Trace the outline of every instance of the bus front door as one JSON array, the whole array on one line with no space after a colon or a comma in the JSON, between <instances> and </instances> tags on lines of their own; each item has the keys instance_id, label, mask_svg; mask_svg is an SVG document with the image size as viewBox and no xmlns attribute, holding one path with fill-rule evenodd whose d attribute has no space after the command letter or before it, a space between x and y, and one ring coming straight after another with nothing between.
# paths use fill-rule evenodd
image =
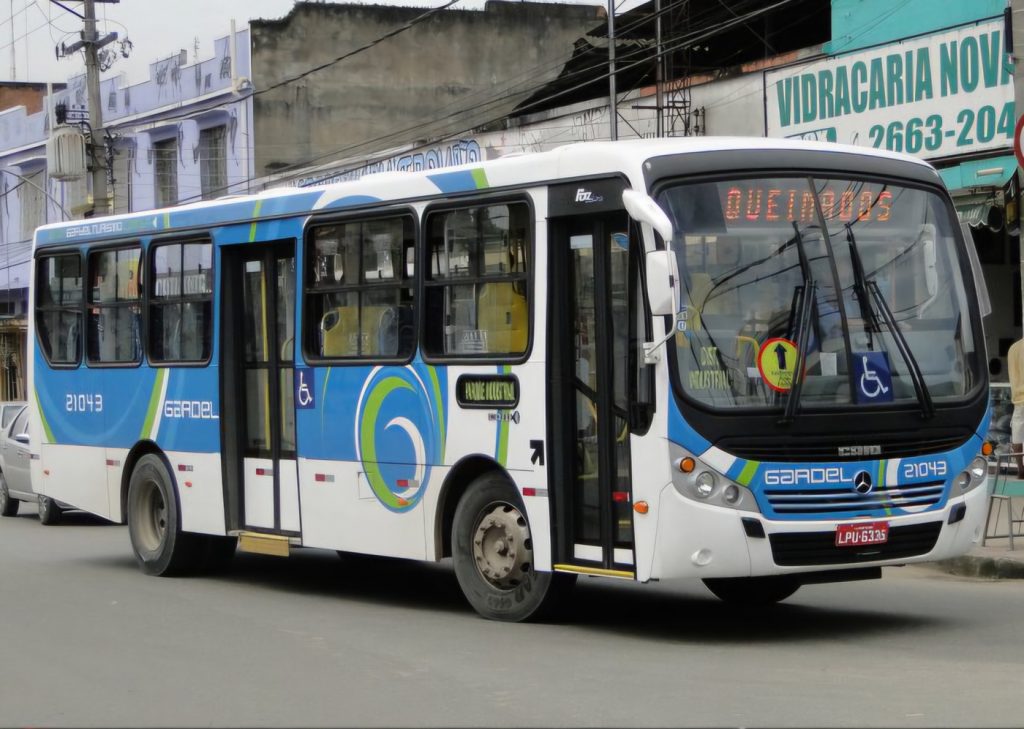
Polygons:
<instances>
[{"instance_id":1,"label":"bus front door","mask_svg":"<svg viewBox=\"0 0 1024 729\"><path fill-rule=\"evenodd\" d=\"M556 484L556 561L579 571L593 571L633 576L634 566L629 411L631 276L628 219L624 211L553 219L551 230L551 281L568 282L568 286L552 286L549 315L552 352L550 376L552 484Z\"/></svg>"},{"instance_id":2,"label":"bus front door","mask_svg":"<svg viewBox=\"0 0 1024 729\"><path fill-rule=\"evenodd\" d=\"M225 287L222 340L225 354L224 381L225 452L230 528L298 537L301 533L296 453L294 390L296 273L294 241L224 249Z\"/></svg>"}]
</instances>

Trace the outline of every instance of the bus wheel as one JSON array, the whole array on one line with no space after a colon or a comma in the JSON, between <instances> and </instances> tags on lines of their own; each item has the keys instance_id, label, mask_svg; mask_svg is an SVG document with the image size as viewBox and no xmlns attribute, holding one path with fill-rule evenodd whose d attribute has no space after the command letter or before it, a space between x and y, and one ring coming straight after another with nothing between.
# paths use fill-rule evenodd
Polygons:
<instances>
[{"instance_id":1,"label":"bus wheel","mask_svg":"<svg viewBox=\"0 0 1024 729\"><path fill-rule=\"evenodd\" d=\"M145 574L167 576L185 572L197 567L204 556L202 535L181 532L180 518L171 480L161 459L152 453L140 458L132 473L128 491L127 518L132 548L139 566Z\"/></svg>"},{"instance_id":2,"label":"bus wheel","mask_svg":"<svg viewBox=\"0 0 1024 729\"><path fill-rule=\"evenodd\" d=\"M716 597L728 603L749 606L763 606L779 602L793 595L801 585L795 578L788 576L762 576L760 577L726 578L703 579L704 584Z\"/></svg>"},{"instance_id":3,"label":"bus wheel","mask_svg":"<svg viewBox=\"0 0 1024 729\"><path fill-rule=\"evenodd\" d=\"M8 517L17 515L21 503L16 499L11 498L8 487L2 473L0 473L0 516Z\"/></svg>"},{"instance_id":4,"label":"bus wheel","mask_svg":"<svg viewBox=\"0 0 1024 729\"><path fill-rule=\"evenodd\" d=\"M498 474L487 474L475 479L457 505L452 526L453 564L460 587L473 608L484 618L514 622L541 618L553 609L564 592L572 586L575 576L534 570L530 528L516 490Z\"/></svg>"},{"instance_id":5,"label":"bus wheel","mask_svg":"<svg viewBox=\"0 0 1024 729\"><path fill-rule=\"evenodd\" d=\"M38 514L40 523L47 526L57 524L61 521L62 510L53 499L44 495L37 496L38 506Z\"/></svg>"}]
</instances>

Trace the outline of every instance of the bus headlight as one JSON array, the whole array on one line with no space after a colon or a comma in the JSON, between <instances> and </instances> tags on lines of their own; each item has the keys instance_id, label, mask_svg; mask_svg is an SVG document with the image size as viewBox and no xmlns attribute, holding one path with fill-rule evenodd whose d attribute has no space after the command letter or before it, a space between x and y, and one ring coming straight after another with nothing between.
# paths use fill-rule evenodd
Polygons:
<instances>
[{"instance_id":1,"label":"bus headlight","mask_svg":"<svg viewBox=\"0 0 1024 729\"><path fill-rule=\"evenodd\" d=\"M694 485L694 491L699 498L706 499L713 493L715 485L715 475L705 470L699 474L696 479Z\"/></svg>"},{"instance_id":2,"label":"bus headlight","mask_svg":"<svg viewBox=\"0 0 1024 729\"><path fill-rule=\"evenodd\" d=\"M979 456L972 461L966 470L957 475L954 480L954 484L958 488L960 492L966 492L971 490L983 483L987 476L988 472L988 463L986 459Z\"/></svg>"},{"instance_id":3,"label":"bus headlight","mask_svg":"<svg viewBox=\"0 0 1024 729\"><path fill-rule=\"evenodd\" d=\"M735 482L716 469L694 457L681 448L673 444L671 452L672 458L672 481L675 491L683 498L699 502L706 505L758 513L760 509L751 490Z\"/></svg>"},{"instance_id":4,"label":"bus headlight","mask_svg":"<svg viewBox=\"0 0 1024 729\"><path fill-rule=\"evenodd\" d=\"M982 457L976 457L972 462L969 468L971 479L974 485L978 485L986 476L988 472L988 460Z\"/></svg>"}]
</instances>

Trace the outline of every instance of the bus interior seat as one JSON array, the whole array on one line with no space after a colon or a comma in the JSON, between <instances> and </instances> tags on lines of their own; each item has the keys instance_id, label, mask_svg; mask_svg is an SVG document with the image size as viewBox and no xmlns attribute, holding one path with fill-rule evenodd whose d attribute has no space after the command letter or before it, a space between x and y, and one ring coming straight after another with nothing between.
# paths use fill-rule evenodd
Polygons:
<instances>
[{"instance_id":1,"label":"bus interior seat","mask_svg":"<svg viewBox=\"0 0 1024 729\"><path fill-rule=\"evenodd\" d=\"M515 290L514 285L510 282L487 283L482 287L478 301L478 328L486 333L487 351L515 353L525 352L527 344L528 322L528 309L526 297Z\"/></svg>"},{"instance_id":2,"label":"bus interior seat","mask_svg":"<svg viewBox=\"0 0 1024 729\"><path fill-rule=\"evenodd\" d=\"M339 306L328 310L322 316L320 325L321 345L321 355L327 357L335 357L352 356L358 354L358 337L352 335L358 333L358 307Z\"/></svg>"},{"instance_id":3,"label":"bus interior seat","mask_svg":"<svg viewBox=\"0 0 1024 729\"><path fill-rule=\"evenodd\" d=\"M398 354L402 339L402 331L411 335L413 325L410 307L394 306L363 306L361 312L363 327L360 327L360 308L352 306L339 306L326 311L321 319L321 354L326 357L369 356L394 356Z\"/></svg>"}]
</instances>

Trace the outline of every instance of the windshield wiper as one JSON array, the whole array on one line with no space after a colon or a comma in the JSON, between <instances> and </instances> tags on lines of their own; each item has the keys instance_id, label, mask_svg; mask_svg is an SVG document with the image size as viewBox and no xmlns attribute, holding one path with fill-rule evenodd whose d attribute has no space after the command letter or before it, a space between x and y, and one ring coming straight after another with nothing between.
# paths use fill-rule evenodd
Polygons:
<instances>
[{"instance_id":1,"label":"windshield wiper","mask_svg":"<svg viewBox=\"0 0 1024 729\"><path fill-rule=\"evenodd\" d=\"M793 241L797 249L800 265L804 278L802 287L800 312L796 332L797 355L794 364L793 379L783 417L780 422L790 422L794 421L803 385L803 378L802 374L807 335L815 297L816 286L799 228L798 222L792 221L795 234Z\"/></svg>"},{"instance_id":2,"label":"windshield wiper","mask_svg":"<svg viewBox=\"0 0 1024 729\"><path fill-rule=\"evenodd\" d=\"M893 313L874 279L867 280L851 224L846 223L847 237L852 258L855 281L855 291L865 292L858 294L862 308L867 314L871 325L880 332L876 315L870 304L873 300L895 342L900 353L907 365L913 386L922 410L922 418L931 419L935 415L934 405L920 367L896 321Z\"/></svg>"},{"instance_id":3,"label":"windshield wiper","mask_svg":"<svg viewBox=\"0 0 1024 729\"><path fill-rule=\"evenodd\" d=\"M871 296L867 288L867 280L863 265L855 239L851 224L846 222L847 238L852 264L854 279L854 291L864 317L867 321L868 348L874 350L872 333L881 331L874 309L871 304Z\"/></svg>"}]
</instances>

